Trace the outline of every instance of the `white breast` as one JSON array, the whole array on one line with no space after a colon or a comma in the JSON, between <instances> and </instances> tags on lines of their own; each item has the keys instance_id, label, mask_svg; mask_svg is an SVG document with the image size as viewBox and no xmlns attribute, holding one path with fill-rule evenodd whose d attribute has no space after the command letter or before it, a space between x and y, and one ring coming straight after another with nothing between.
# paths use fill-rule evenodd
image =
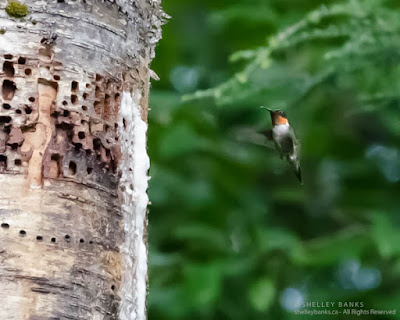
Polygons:
<instances>
[{"instance_id":1,"label":"white breast","mask_svg":"<svg viewBox=\"0 0 400 320\"><path fill-rule=\"evenodd\" d=\"M279 140L281 138L288 135L290 132L290 127L288 123L284 124L282 124L274 126L272 130L273 136L274 138Z\"/></svg>"}]
</instances>

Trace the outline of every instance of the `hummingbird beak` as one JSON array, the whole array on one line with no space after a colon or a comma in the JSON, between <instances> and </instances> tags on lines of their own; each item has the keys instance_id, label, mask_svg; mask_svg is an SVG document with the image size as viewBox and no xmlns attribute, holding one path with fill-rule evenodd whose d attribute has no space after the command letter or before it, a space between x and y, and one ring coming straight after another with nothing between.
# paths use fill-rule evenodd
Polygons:
<instances>
[{"instance_id":1,"label":"hummingbird beak","mask_svg":"<svg viewBox=\"0 0 400 320\"><path fill-rule=\"evenodd\" d=\"M273 110L264 106L260 106L260 108L268 110L269 112L273 112Z\"/></svg>"}]
</instances>

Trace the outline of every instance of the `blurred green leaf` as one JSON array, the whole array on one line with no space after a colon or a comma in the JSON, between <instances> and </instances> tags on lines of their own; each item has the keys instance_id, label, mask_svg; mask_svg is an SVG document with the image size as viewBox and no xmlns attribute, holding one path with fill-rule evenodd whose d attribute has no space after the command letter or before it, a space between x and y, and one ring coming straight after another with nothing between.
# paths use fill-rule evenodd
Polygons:
<instances>
[{"instance_id":1,"label":"blurred green leaf","mask_svg":"<svg viewBox=\"0 0 400 320\"><path fill-rule=\"evenodd\" d=\"M200 150L200 138L196 132L189 126L185 124L175 124L163 137L161 141L159 149L160 155L167 158L178 157L183 155L183 154L195 151Z\"/></svg>"},{"instance_id":2,"label":"blurred green leaf","mask_svg":"<svg viewBox=\"0 0 400 320\"><path fill-rule=\"evenodd\" d=\"M202 243L207 246L224 250L228 247L227 238L220 229L206 225L199 224L191 225L188 224L177 227L174 232L177 238L181 240L197 242Z\"/></svg>"},{"instance_id":3,"label":"blurred green leaf","mask_svg":"<svg viewBox=\"0 0 400 320\"><path fill-rule=\"evenodd\" d=\"M352 228L336 234L318 238L303 244L303 246L296 251L292 251L292 258L294 263L301 265L320 266L329 265L337 261L361 256L369 246L370 242L367 231L359 228ZM351 246L347 245L351 242Z\"/></svg>"},{"instance_id":4,"label":"blurred green leaf","mask_svg":"<svg viewBox=\"0 0 400 320\"><path fill-rule=\"evenodd\" d=\"M271 250L282 250L286 253L291 253L289 252L300 250L301 248L301 243L297 237L292 233L286 230L278 229L275 228L267 229L260 227L256 229L257 242L261 252L267 252Z\"/></svg>"},{"instance_id":5,"label":"blurred green leaf","mask_svg":"<svg viewBox=\"0 0 400 320\"><path fill-rule=\"evenodd\" d=\"M268 278L262 278L255 281L252 285L249 292L249 299L251 304L257 311L264 312L268 310L272 303L274 299L275 295L275 288L274 284L272 280Z\"/></svg>"},{"instance_id":6,"label":"blurred green leaf","mask_svg":"<svg viewBox=\"0 0 400 320\"><path fill-rule=\"evenodd\" d=\"M201 308L209 304L215 303L221 291L222 271L221 267L218 263L201 264L187 263L184 267L184 278L186 291L191 305L197 308Z\"/></svg>"},{"instance_id":7,"label":"blurred green leaf","mask_svg":"<svg viewBox=\"0 0 400 320\"><path fill-rule=\"evenodd\" d=\"M379 252L383 258L388 258L400 255L400 245L399 247L400 239L400 232L399 228L395 228L394 226L387 216L381 213L375 213L372 218L372 236L375 242Z\"/></svg>"}]
</instances>

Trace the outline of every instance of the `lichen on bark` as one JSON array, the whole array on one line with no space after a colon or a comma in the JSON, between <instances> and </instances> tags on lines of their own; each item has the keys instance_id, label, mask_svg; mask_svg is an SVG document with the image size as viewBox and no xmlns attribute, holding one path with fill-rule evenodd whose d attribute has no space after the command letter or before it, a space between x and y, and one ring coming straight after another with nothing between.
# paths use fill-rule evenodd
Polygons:
<instances>
[{"instance_id":1,"label":"lichen on bark","mask_svg":"<svg viewBox=\"0 0 400 320\"><path fill-rule=\"evenodd\" d=\"M5 10L9 16L18 18L22 18L28 15L29 11L27 6L25 3L21 3L17 1L9 1L7 6Z\"/></svg>"}]
</instances>

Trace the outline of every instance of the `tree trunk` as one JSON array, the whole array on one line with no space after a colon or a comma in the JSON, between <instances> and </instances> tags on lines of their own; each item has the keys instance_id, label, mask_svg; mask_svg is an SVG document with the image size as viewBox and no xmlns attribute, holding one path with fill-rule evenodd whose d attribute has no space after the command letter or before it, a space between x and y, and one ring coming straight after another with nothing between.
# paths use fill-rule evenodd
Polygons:
<instances>
[{"instance_id":1,"label":"tree trunk","mask_svg":"<svg viewBox=\"0 0 400 320\"><path fill-rule=\"evenodd\" d=\"M147 108L150 76L152 72L149 68L165 14L161 10L159 0L26 0L27 10L15 3L0 0L0 184L0 284L0 320L47 319L146 319L145 304L147 275L146 214L148 199L146 194L149 162L146 152Z\"/></svg>"}]
</instances>

